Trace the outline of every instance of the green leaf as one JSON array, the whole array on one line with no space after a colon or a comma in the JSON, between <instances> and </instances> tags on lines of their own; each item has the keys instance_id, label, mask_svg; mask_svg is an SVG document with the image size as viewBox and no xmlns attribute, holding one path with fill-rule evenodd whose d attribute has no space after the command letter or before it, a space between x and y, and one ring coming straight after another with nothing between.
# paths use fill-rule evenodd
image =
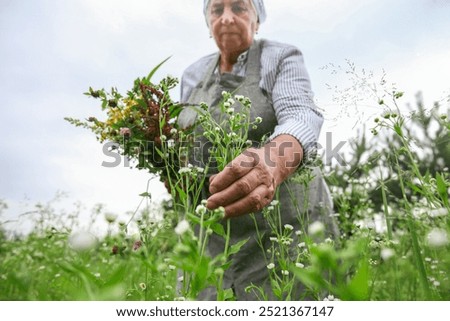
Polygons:
<instances>
[{"instance_id":1,"label":"green leaf","mask_svg":"<svg viewBox=\"0 0 450 321\"><path fill-rule=\"evenodd\" d=\"M436 173L436 183L437 191L442 200L447 207L449 204L448 196L447 191L447 185L444 179L440 173Z\"/></svg>"},{"instance_id":2,"label":"green leaf","mask_svg":"<svg viewBox=\"0 0 450 321\"><path fill-rule=\"evenodd\" d=\"M424 194L423 189L419 186L418 186L411 182L406 181L405 183L415 192L420 194Z\"/></svg>"},{"instance_id":3,"label":"green leaf","mask_svg":"<svg viewBox=\"0 0 450 321\"><path fill-rule=\"evenodd\" d=\"M190 221L196 224L200 224L201 222L200 217L196 216L196 215L189 213L187 213L187 219L188 217Z\"/></svg>"},{"instance_id":4,"label":"green leaf","mask_svg":"<svg viewBox=\"0 0 450 321\"><path fill-rule=\"evenodd\" d=\"M218 223L214 223L210 225L210 228L217 234L223 237L225 237L225 231L223 225L222 225Z\"/></svg>"},{"instance_id":5,"label":"green leaf","mask_svg":"<svg viewBox=\"0 0 450 321\"><path fill-rule=\"evenodd\" d=\"M355 301L363 301L368 299L369 293L369 263L365 260L361 260L361 264L360 267L348 285L343 287L339 291L338 289L339 295L342 300Z\"/></svg>"},{"instance_id":6,"label":"green leaf","mask_svg":"<svg viewBox=\"0 0 450 321\"><path fill-rule=\"evenodd\" d=\"M403 132L401 126L397 123L394 124L394 129L397 134L401 137L403 137Z\"/></svg>"},{"instance_id":7,"label":"green leaf","mask_svg":"<svg viewBox=\"0 0 450 321\"><path fill-rule=\"evenodd\" d=\"M235 300L235 296L232 288L229 288L224 290L224 300L227 301L233 301Z\"/></svg>"},{"instance_id":8,"label":"green leaf","mask_svg":"<svg viewBox=\"0 0 450 321\"><path fill-rule=\"evenodd\" d=\"M313 290L316 291L320 289L328 289L328 286L324 279L322 275L312 267L310 268L302 268L304 269L296 268L295 267L291 269L298 280L308 288Z\"/></svg>"},{"instance_id":9,"label":"green leaf","mask_svg":"<svg viewBox=\"0 0 450 321\"><path fill-rule=\"evenodd\" d=\"M230 246L228 251L228 255L231 255L237 253L241 248L249 239L250 238L246 238L248 239L242 240Z\"/></svg>"},{"instance_id":10,"label":"green leaf","mask_svg":"<svg viewBox=\"0 0 450 321\"><path fill-rule=\"evenodd\" d=\"M147 197L151 198L151 194L149 192L145 192L138 195L142 197Z\"/></svg>"},{"instance_id":11,"label":"green leaf","mask_svg":"<svg viewBox=\"0 0 450 321\"><path fill-rule=\"evenodd\" d=\"M127 275L128 271L127 264L126 266L125 264L120 266L112 273L114 274L110 275L104 285L106 287L113 286L119 284L124 280Z\"/></svg>"},{"instance_id":12,"label":"green leaf","mask_svg":"<svg viewBox=\"0 0 450 321\"><path fill-rule=\"evenodd\" d=\"M282 296L282 291L280 285L277 281L272 279L271 281L271 285L272 289L273 292L276 297L281 298Z\"/></svg>"},{"instance_id":13,"label":"green leaf","mask_svg":"<svg viewBox=\"0 0 450 321\"><path fill-rule=\"evenodd\" d=\"M150 81L152 77L156 72L167 60L171 58L171 56L169 56L156 66L152 69L146 78L146 80Z\"/></svg>"},{"instance_id":14,"label":"green leaf","mask_svg":"<svg viewBox=\"0 0 450 321\"><path fill-rule=\"evenodd\" d=\"M187 196L183 189L181 187L177 186L176 187L176 188L178 195L180 198L181 199L185 199Z\"/></svg>"}]
</instances>

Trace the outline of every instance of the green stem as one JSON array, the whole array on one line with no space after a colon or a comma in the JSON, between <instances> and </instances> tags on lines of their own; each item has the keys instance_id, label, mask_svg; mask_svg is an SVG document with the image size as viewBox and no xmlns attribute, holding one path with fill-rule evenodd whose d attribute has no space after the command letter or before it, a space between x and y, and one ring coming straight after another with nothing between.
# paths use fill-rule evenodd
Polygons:
<instances>
[{"instance_id":1,"label":"green stem","mask_svg":"<svg viewBox=\"0 0 450 321\"><path fill-rule=\"evenodd\" d=\"M427 298L431 298L431 293L429 287L427 273L423 261L418 240L414 219L411 214L412 209L410 208L410 204L407 199L405 192L405 188L398 161L396 157L396 163L398 174L400 184L403 197L405 204L405 208L408 214L407 216L407 220L409 231L410 231L413 248L413 250L418 268L422 285Z\"/></svg>"},{"instance_id":2,"label":"green stem","mask_svg":"<svg viewBox=\"0 0 450 321\"><path fill-rule=\"evenodd\" d=\"M224 253L225 261L228 261L228 252L230 239L231 231L230 219L227 219L227 230L225 244ZM224 274L223 272L220 276L217 291L218 295L217 296L217 300L220 301L224 301L225 297L224 298L225 292L223 288L223 282Z\"/></svg>"},{"instance_id":3,"label":"green stem","mask_svg":"<svg viewBox=\"0 0 450 321\"><path fill-rule=\"evenodd\" d=\"M385 188L386 190L382 177L382 173L381 175L381 190L383 203L384 213L387 228L388 238L391 242L393 239L392 228L390 218L387 201L386 193ZM393 259L394 273L394 299L395 301L399 300L399 296L398 275L398 271L397 262L395 256L391 259Z\"/></svg>"}]
</instances>

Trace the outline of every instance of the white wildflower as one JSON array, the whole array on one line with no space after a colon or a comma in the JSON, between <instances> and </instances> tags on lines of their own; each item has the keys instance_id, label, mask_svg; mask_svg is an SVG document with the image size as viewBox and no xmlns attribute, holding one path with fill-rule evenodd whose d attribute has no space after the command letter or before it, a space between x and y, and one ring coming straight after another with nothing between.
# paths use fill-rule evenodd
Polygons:
<instances>
[{"instance_id":1,"label":"white wildflower","mask_svg":"<svg viewBox=\"0 0 450 321\"><path fill-rule=\"evenodd\" d=\"M429 246L434 247L442 247L448 245L449 242L448 237L446 230L438 228L434 228L428 233L427 238L427 239Z\"/></svg>"},{"instance_id":2,"label":"white wildflower","mask_svg":"<svg viewBox=\"0 0 450 321\"><path fill-rule=\"evenodd\" d=\"M292 231L294 228L293 226L289 224L285 224L284 227L286 230Z\"/></svg>"},{"instance_id":3,"label":"white wildflower","mask_svg":"<svg viewBox=\"0 0 450 321\"><path fill-rule=\"evenodd\" d=\"M168 148L172 148L175 147L175 143L174 139L169 139L167 142L167 144Z\"/></svg>"},{"instance_id":4,"label":"white wildflower","mask_svg":"<svg viewBox=\"0 0 450 321\"><path fill-rule=\"evenodd\" d=\"M270 205L275 206L279 205L279 201L277 200L272 200L272 203L271 201Z\"/></svg>"},{"instance_id":5,"label":"white wildflower","mask_svg":"<svg viewBox=\"0 0 450 321\"><path fill-rule=\"evenodd\" d=\"M440 208L438 209L434 209L429 212L429 216L434 217L440 217L448 215L448 210L445 208Z\"/></svg>"},{"instance_id":6,"label":"white wildflower","mask_svg":"<svg viewBox=\"0 0 450 321\"><path fill-rule=\"evenodd\" d=\"M162 142L165 142L167 139L168 138L164 135L161 135L160 138Z\"/></svg>"},{"instance_id":7,"label":"white wildflower","mask_svg":"<svg viewBox=\"0 0 450 321\"><path fill-rule=\"evenodd\" d=\"M281 273L286 276L290 275L289 274L289 271L285 270L282 270Z\"/></svg>"},{"instance_id":8,"label":"white wildflower","mask_svg":"<svg viewBox=\"0 0 450 321\"><path fill-rule=\"evenodd\" d=\"M222 217L225 217L225 208L222 206L220 206L220 207L214 210L214 214L217 214Z\"/></svg>"},{"instance_id":9,"label":"white wildflower","mask_svg":"<svg viewBox=\"0 0 450 321\"><path fill-rule=\"evenodd\" d=\"M380 254L381 258L385 261L387 261L392 257L395 255L395 251L389 248L383 248L382 250L381 248Z\"/></svg>"},{"instance_id":10,"label":"white wildflower","mask_svg":"<svg viewBox=\"0 0 450 321\"><path fill-rule=\"evenodd\" d=\"M270 263L267 265L267 269L271 270L272 269L276 266L275 265L274 263Z\"/></svg>"},{"instance_id":11,"label":"white wildflower","mask_svg":"<svg viewBox=\"0 0 450 321\"><path fill-rule=\"evenodd\" d=\"M186 174L191 172L191 168L187 167L183 167L179 169L178 173L181 174Z\"/></svg>"},{"instance_id":12,"label":"white wildflower","mask_svg":"<svg viewBox=\"0 0 450 321\"><path fill-rule=\"evenodd\" d=\"M296 267L300 268L304 268L305 267L304 264L298 262L294 264L296 265Z\"/></svg>"},{"instance_id":13,"label":"white wildflower","mask_svg":"<svg viewBox=\"0 0 450 321\"><path fill-rule=\"evenodd\" d=\"M258 124L262 123L262 118L260 117L256 117L255 119L255 123Z\"/></svg>"},{"instance_id":14,"label":"white wildflower","mask_svg":"<svg viewBox=\"0 0 450 321\"><path fill-rule=\"evenodd\" d=\"M328 244L333 244L334 243L332 239L330 238L326 238L324 242Z\"/></svg>"},{"instance_id":15,"label":"white wildflower","mask_svg":"<svg viewBox=\"0 0 450 321\"><path fill-rule=\"evenodd\" d=\"M322 233L325 231L325 227L323 223L318 221L315 221L317 222L313 222L308 228L308 231L310 235L317 235Z\"/></svg>"},{"instance_id":16,"label":"white wildflower","mask_svg":"<svg viewBox=\"0 0 450 321\"><path fill-rule=\"evenodd\" d=\"M118 216L117 214L111 213L109 212L104 214L105 218L108 223L114 223L116 220Z\"/></svg>"},{"instance_id":17,"label":"white wildflower","mask_svg":"<svg viewBox=\"0 0 450 321\"><path fill-rule=\"evenodd\" d=\"M178 132L176 128L172 128L170 131L170 134L174 135L178 133L176 132Z\"/></svg>"},{"instance_id":18,"label":"white wildflower","mask_svg":"<svg viewBox=\"0 0 450 321\"><path fill-rule=\"evenodd\" d=\"M269 238L271 242L278 242L278 238L276 237L271 237Z\"/></svg>"},{"instance_id":19,"label":"white wildflower","mask_svg":"<svg viewBox=\"0 0 450 321\"><path fill-rule=\"evenodd\" d=\"M306 246L305 242L302 242L297 245L299 248L303 248L306 247Z\"/></svg>"},{"instance_id":20,"label":"white wildflower","mask_svg":"<svg viewBox=\"0 0 450 321\"><path fill-rule=\"evenodd\" d=\"M340 299L334 297L334 295L329 295L322 300L324 301L340 301Z\"/></svg>"},{"instance_id":21,"label":"white wildflower","mask_svg":"<svg viewBox=\"0 0 450 321\"><path fill-rule=\"evenodd\" d=\"M187 232L190 228L190 225L188 221L184 220L181 220L177 225L174 230L177 235L182 235Z\"/></svg>"},{"instance_id":22,"label":"white wildflower","mask_svg":"<svg viewBox=\"0 0 450 321\"><path fill-rule=\"evenodd\" d=\"M196 213L196 214L200 215L204 215L206 213L207 209L204 205L201 204L197 206L195 211Z\"/></svg>"},{"instance_id":23,"label":"white wildflower","mask_svg":"<svg viewBox=\"0 0 450 321\"><path fill-rule=\"evenodd\" d=\"M95 247L97 243L97 240L95 236L88 232L82 231L71 234L68 239L70 247L77 251L84 251L89 250Z\"/></svg>"}]
</instances>

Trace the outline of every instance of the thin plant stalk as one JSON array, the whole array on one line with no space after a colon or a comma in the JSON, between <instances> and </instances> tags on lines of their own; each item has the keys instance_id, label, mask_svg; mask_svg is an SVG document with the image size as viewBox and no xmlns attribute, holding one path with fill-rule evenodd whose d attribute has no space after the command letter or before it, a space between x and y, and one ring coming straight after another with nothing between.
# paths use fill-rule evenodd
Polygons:
<instances>
[{"instance_id":1,"label":"thin plant stalk","mask_svg":"<svg viewBox=\"0 0 450 321\"><path fill-rule=\"evenodd\" d=\"M429 288L427 272L423 263L424 262L422 257L414 220L411 214L412 209L406 197L405 188L398 161L396 157L396 163L398 174L400 184L403 198L405 202L405 208L407 212L407 222L409 230L410 231L414 254L418 268L421 282L425 293L427 298L431 298L431 293Z\"/></svg>"}]
</instances>

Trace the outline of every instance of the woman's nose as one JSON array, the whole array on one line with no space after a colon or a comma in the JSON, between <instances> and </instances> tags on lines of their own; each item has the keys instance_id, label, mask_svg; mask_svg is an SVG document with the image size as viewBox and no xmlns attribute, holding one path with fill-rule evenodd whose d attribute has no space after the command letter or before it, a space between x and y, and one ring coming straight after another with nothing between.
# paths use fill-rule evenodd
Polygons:
<instances>
[{"instance_id":1,"label":"woman's nose","mask_svg":"<svg viewBox=\"0 0 450 321\"><path fill-rule=\"evenodd\" d=\"M223 13L221 17L221 22L224 24L229 24L233 22L234 20L234 14L230 8L225 8Z\"/></svg>"}]
</instances>

